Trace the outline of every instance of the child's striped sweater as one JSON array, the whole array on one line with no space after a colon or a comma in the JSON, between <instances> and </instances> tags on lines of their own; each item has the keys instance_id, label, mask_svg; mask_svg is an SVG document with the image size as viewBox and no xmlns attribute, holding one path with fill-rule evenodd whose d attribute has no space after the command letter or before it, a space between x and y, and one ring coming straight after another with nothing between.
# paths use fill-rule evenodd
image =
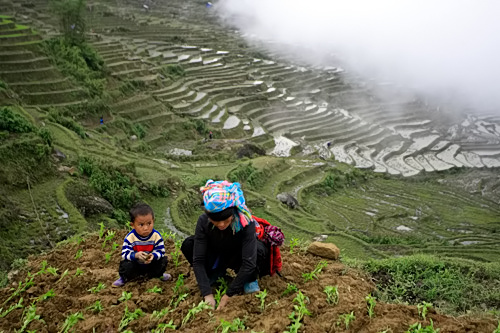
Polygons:
<instances>
[{"instance_id":1,"label":"child's striped sweater","mask_svg":"<svg viewBox=\"0 0 500 333\"><path fill-rule=\"evenodd\" d=\"M165 251L164 242L162 237L160 233L154 229L151 234L146 237L141 237L134 229L128 233L124 240L122 248L122 258L126 260L132 261L136 260L135 255L136 252L143 252L152 253L155 261L161 258L165 255Z\"/></svg>"}]
</instances>

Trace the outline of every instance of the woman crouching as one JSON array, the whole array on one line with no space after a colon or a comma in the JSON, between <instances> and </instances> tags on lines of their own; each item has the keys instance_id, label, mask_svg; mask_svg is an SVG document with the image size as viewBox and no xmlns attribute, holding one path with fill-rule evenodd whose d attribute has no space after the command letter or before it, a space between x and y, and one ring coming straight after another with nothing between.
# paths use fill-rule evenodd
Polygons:
<instances>
[{"instance_id":1,"label":"woman crouching","mask_svg":"<svg viewBox=\"0 0 500 333\"><path fill-rule=\"evenodd\" d=\"M255 223L247 206L239 183L230 183L226 181L217 181L209 180L204 187L199 188L202 193L205 213L198 218L195 235L185 239L180 250L193 267L198 286L205 301L215 307L216 303L213 294L211 286L219 277L225 277L227 270L231 269L237 273L221 300L217 309L223 308L232 296L242 292L251 293L259 291L257 276L269 275L269 258L268 249L265 244L256 238Z\"/></svg>"}]
</instances>

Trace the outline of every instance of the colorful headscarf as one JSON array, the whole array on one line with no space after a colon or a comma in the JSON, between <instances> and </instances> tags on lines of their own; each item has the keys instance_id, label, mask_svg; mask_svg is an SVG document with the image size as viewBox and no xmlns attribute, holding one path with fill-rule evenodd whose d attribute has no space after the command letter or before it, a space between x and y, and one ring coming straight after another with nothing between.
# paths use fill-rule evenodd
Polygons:
<instances>
[{"instance_id":1,"label":"colorful headscarf","mask_svg":"<svg viewBox=\"0 0 500 333\"><path fill-rule=\"evenodd\" d=\"M245 203L245 199L239 183L231 183L227 181L214 181L210 179L200 190L203 195L203 199L205 208L208 212L219 212L230 207L236 207L238 211L238 214L232 224L232 228L235 233L239 231L253 221L251 213Z\"/></svg>"}]
</instances>

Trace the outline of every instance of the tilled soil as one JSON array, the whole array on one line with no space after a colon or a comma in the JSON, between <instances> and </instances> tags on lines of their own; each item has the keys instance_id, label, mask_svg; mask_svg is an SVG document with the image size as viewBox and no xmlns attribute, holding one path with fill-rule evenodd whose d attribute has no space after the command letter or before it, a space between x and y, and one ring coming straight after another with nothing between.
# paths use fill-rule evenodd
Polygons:
<instances>
[{"instance_id":1,"label":"tilled soil","mask_svg":"<svg viewBox=\"0 0 500 333\"><path fill-rule=\"evenodd\" d=\"M84 242L61 245L49 253L31 258L28 266L32 273L39 271L43 260L58 270L58 276L47 273L37 275L34 279L35 284L19 296L3 304L13 292L10 288L17 288L17 282L0 291L0 307L5 310L19 301L19 297L23 297L23 305L28 306L38 297L53 289L56 295L52 298L37 302L36 312L44 322L34 321L27 326L27 330L36 330L40 332L60 332L68 315L81 311L84 318L73 327L74 332L117 332L126 307L132 312L139 308L144 312L143 316L131 322L126 328L134 332L149 332L160 323L168 323L171 319L180 332L215 332L222 319L230 321L236 318L244 319L248 332L284 332L291 323L289 316L294 310L294 293L281 297L288 283L294 283L309 299L307 306L312 315L304 317L301 332L315 333L320 332L405 332L411 324L419 321L428 326L430 318L441 332L493 332L497 322L491 318L452 317L439 314L431 309L425 322L421 321L416 306L397 305L378 302L375 308L375 316L369 319L365 297L375 290L375 285L367 275L331 260L314 281L304 282L302 273L311 272L319 261L323 259L306 254L293 254L283 251L284 262L282 276L265 277L260 280L260 288L268 293L265 312L260 310L260 301L253 295L234 296L230 300L227 307L219 311L204 311L196 315L195 319L181 326L182 320L192 306L202 300L193 274L186 260L182 259L177 269L170 261L167 271L174 277L171 281L163 282L157 279L128 282L123 288L110 288L116 278L120 258L121 244L126 231L119 231L114 239L120 246L113 251L109 242L104 249L98 235L89 235ZM152 319L151 314L168 306L174 294L173 288L179 274L186 274L185 285L189 292L188 298L175 309L160 320ZM0 332L14 332L23 326L23 309L19 307L0 319ZM325 286L338 286L339 300L338 305L329 305L326 301ZM347 331L343 323L337 324L339 315L353 312L356 317ZM101 301L103 309L99 314L87 309L97 300ZM107 287L96 294L87 291L101 282ZM132 292L132 298L127 301L119 301L123 291ZM170 239L166 243L168 253L174 251L174 243ZM146 291L155 286L162 288L162 293L158 294ZM20 273L15 276L16 281L23 281L27 273ZM105 264L105 255L108 251L113 253L111 260ZM84 271L83 275L75 277L77 266ZM79 259L74 258L80 248L83 252ZM66 269L69 273L61 279L62 274Z\"/></svg>"}]
</instances>

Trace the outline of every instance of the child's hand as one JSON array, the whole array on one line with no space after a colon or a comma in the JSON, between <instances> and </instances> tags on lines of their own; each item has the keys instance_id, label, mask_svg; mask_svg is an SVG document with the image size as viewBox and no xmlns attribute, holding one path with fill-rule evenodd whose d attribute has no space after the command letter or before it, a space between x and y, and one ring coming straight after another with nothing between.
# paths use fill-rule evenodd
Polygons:
<instances>
[{"instance_id":1,"label":"child's hand","mask_svg":"<svg viewBox=\"0 0 500 333\"><path fill-rule=\"evenodd\" d=\"M147 258L144 262L146 264L150 264L154 258L153 254L149 254L148 253Z\"/></svg>"},{"instance_id":2,"label":"child's hand","mask_svg":"<svg viewBox=\"0 0 500 333\"><path fill-rule=\"evenodd\" d=\"M142 252L136 252L135 256L137 260L141 263L145 263L148 258L148 253L144 252L140 251Z\"/></svg>"}]
</instances>

